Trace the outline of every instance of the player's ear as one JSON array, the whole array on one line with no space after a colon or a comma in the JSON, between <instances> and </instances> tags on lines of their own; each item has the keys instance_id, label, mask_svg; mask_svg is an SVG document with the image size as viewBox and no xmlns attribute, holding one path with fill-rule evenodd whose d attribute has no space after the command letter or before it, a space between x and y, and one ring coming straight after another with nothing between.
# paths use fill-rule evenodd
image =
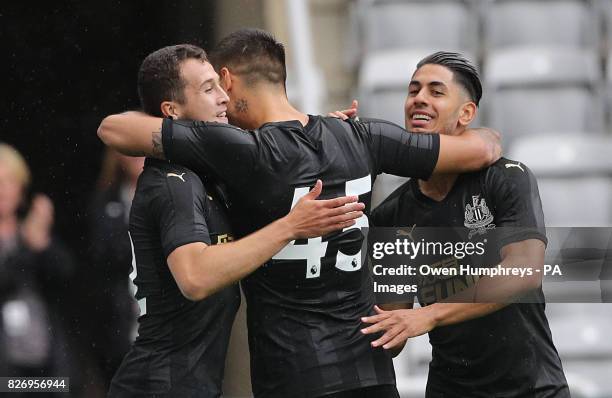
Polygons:
<instances>
[{"instance_id":1,"label":"player's ear","mask_svg":"<svg viewBox=\"0 0 612 398\"><path fill-rule=\"evenodd\" d=\"M160 106L161 111L164 117L169 117L173 119L177 119L179 118L177 105L174 102L170 101L163 101Z\"/></svg>"},{"instance_id":2,"label":"player's ear","mask_svg":"<svg viewBox=\"0 0 612 398\"><path fill-rule=\"evenodd\" d=\"M226 67L222 67L219 72L220 79L220 83L223 89L228 93L231 91L232 85L232 75L228 68Z\"/></svg>"},{"instance_id":3,"label":"player's ear","mask_svg":"<svg viewBox=\"0 0 612 398\"><path fill-rule=\"evenodd\" d=\"M474 119L477 111L477 107L475 103L470 101L465 103L460 110L460 114L458 122L460 125L465 127L469 125Z\"/></svg>"}]
</instances>

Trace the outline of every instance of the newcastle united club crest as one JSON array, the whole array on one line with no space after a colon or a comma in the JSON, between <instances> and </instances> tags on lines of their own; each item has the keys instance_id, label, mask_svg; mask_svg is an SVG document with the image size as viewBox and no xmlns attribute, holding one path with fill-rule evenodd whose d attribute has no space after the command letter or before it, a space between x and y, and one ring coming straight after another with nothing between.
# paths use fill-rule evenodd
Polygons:
<instances>
[{"instance_id":1,"label":"newcastle united club crest","mask_svg":"<svg viewBox=\"0 0 612 398\"><path fill-rule=\"evenodd\" d=\"M489 209L484 198L480 199L478 195L472 195L472 204L467 204L465 208L465 217L464 226L470 229L468 239L471 239L473 235L480 234L484 235L488 230L496 227L492 222L494 218L493 215Z\"/></svg>"}]
</instances>

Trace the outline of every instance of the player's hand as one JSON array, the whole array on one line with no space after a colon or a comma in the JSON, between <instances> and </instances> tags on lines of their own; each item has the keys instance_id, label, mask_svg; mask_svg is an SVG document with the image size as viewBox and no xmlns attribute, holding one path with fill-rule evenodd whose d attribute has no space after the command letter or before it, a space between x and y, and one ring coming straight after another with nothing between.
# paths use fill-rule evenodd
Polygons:
<instances>
[{"instance_id":1,"label":"player's hand","mask_svg":"<svg viewBox=\"0 0 612 398\"><path fill-rule=\"evenodd\" d=\"M333 117L339 118L343 120L349 119L350 118L357 117L358 111L358 102L357 100L353 100L350 108L344 110L328 113L328 116Z\"/></svg>"},{"instance_id":2,"label":"player's hand","mask_svg":"<svg viewBox=\"0 0 612 398\"><path fill-rule=\"evenodd\" d=\"M53 204L47 196L42 194L38 194L34 198L30 209L21 227L21 234L25 244L29 248L34 251L41 251L46 249L49 245L51 241L51 229L53 224L54 212Z\"/></svg>"},{"instance_id":3,"label":"player's hand","mask_svg":"<svg viewBox=\"0 0 612 398\"><path fill-rule=\"evenodd\" d=\"M363 216L363 211L366 206L362 203L358 202L358 196L347 196L325 200L316 200L322 191L322 180L318 180L312 190L301 198L286 217L288 222L292 229L293 239L312 238L326 235L337 230L349 227L355 224L357 219Z\"/></svg>"},{"instance_id":4,"label":"player's hand","mask_svg":"<svg viewBox=\"0 0 612 398\"><path fill-rule=\"evenodd\" d=\"M473 134L478 136L487 144L490 149L490 161L489 165L493 164L502 157L501 135L499 132L493 129L483 127L481 128L473 128L469 129L464 133Z\"/></svg>"},{"instance_id":5,"label":"player's hand","mask_svg":"<svg viewBox=\"0 0 612 398\"><path fill-rule=\"evenodd\" d=\"M427 333L435 327L435 321L427 307L412 309L403 309L388 311L383 310L375 306L376 315L361 318L363 323L373 324L361 330L362 333L367 334L382 332L385 334L370 344L374 347L378 347L382 346L385 349L402 348L408 338L415 337Z\"/></svg>"}]
</instances>

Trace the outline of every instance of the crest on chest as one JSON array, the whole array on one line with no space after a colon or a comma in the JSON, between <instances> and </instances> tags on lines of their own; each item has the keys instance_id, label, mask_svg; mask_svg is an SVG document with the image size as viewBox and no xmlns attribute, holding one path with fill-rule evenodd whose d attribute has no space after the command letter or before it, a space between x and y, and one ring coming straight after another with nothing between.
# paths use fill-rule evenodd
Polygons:
<instances>
[{"instance_id":1,"label":"crest on chest","mask_svg":"<svg viewBox=\"0 0 612 398\"><path fill-rule=\"evenodd\" d=\"M465 211L464 226L470 230L468 237L470 239L477 234L485 235L488 230L495 228L495 224L493 222L494 217L484 198L480 198L480 194L476 195L472 195L472 203L465 204Z\"/></svg>"}]
</instances>

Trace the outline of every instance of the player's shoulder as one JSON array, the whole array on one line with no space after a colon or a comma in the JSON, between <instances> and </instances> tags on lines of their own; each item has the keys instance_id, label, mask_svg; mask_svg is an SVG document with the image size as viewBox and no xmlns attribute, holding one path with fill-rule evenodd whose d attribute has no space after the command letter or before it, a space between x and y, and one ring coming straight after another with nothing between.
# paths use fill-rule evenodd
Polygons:
<instances>
[{"instance_id":1,"label":"player's shoulder","mask_svg":"<svg viewBox=\"0 0 612 398\"><path fill-rule=\"evenodd\" d=\"M164 127L164 131L168 131L169 134L163 134L171 137L176 135L176 131L180 131L182 136L189 136L189 141L193 140L197 141L202 140L206 142L214 142L218 145L239 144L245 144L253 142L254 134L258 130L247 130L225 123L188 120L173 120L165 119L164 123L171 123L172 129Z\"/></svg>"},{"instance_id":2,"label":"player's shoulder","mask_svg":"<svg viewBox=\"0 0 612 398\"><path fill-rule=\"evenodd\" d=\"M526 187L531 185L536 184L535 176L526 164L520 161L515 160L502 157L496 162L484 170L482 174L484 176L486 185L491 186L499 187L503 185L518 186Z\"/></svg>"},{"instance_id":3,"label":"player's shoulder","mask_svg":"<svg viewBox=\"0 0 612 398\"><path fill-rule=\"evenodd\" d=\"M526 164L520 161L502 157L499 160L489 167L489 171L503 177L514 179L519 179L530 178L534 175Z\"/></svg>"},{"instance_id":4,"label":"player's shoulder","mask_svg":"<svg viewBox=\"0 0 612 398\"><path fill-rule=\"evenodd\" d=\"M155 159L151 158L146 158L143 172L149 174L153 178L158 178L167 177L167 173L172 173L179 174L185 176L192 176L200 180L197 174L189 168L179 164L164 160Z\"/></svg>"},{"instance_id":5,"label":"player's shoulder","mask_svg":"<svg viewBox=\"0 0 612 398\"><path fill-rule=\"evenodd\" d=\"M206 122L208 121L199 121L184 119L180 119L176 120L172 120L173 125L181 126L188 128L193 128L208 129L213 128L216 130L232 131L240 133L248 133L250 130L245 130L239 127L226 123L222 123L214 121Z\"/></svg>"},{"instance_id":6,"label":"player's shoulder","mask_svg":"<svg viewBox=\"0 0 612 398\"><path fill-rule=\"evenodd\" d=\"M381 134L386 131L394 131L403 130L402 127L392 122L386 120L373 118L352 118L344 120L333 117L321 117L321 119L326 126L340 126L353 134L369 137Z\"/></svg>"},{"instance_id":7,"label":"player's shoulder","mask_svg":"<svg viewBox=\"0 0 612 398\"><path fill-rule=\"evenodd\" d=\"M323 131L342 133L349 133L352 135L363 131L363 126L358 124L360 123L354 119L348 119L344 120L336 117L328 116L311 116L311 122L308 124L319 125Z\"/></svg>"},{"instance_id":8,"label":"player's shoulder","mask_svg":"<svg viewBox=\"0 0 612 398\"><path fill-rule=\"evenodd\" d=\"M355 119L349 119L354 123L365 128L369 129L376 128L383 129L388 126L388 127L397 128L403 129L403 127L397 124L387 120L375 118L364 117L360 117Z\"/></svg>"},{"instance_id":9,"label":"player's shoulder","mask_svg":"<svg viewBox=\"0 0 612 398\"><path fill-rule=\"evenodd\" d=\"M172 183L187 184L193 187L199 187L203 186L202 180L194 171L184 166L174 163L162 160L146 158L145 165L142 175L139 180L139 185L150 188L165 188L176 185Z\"/></svg>"}]
</instances>

